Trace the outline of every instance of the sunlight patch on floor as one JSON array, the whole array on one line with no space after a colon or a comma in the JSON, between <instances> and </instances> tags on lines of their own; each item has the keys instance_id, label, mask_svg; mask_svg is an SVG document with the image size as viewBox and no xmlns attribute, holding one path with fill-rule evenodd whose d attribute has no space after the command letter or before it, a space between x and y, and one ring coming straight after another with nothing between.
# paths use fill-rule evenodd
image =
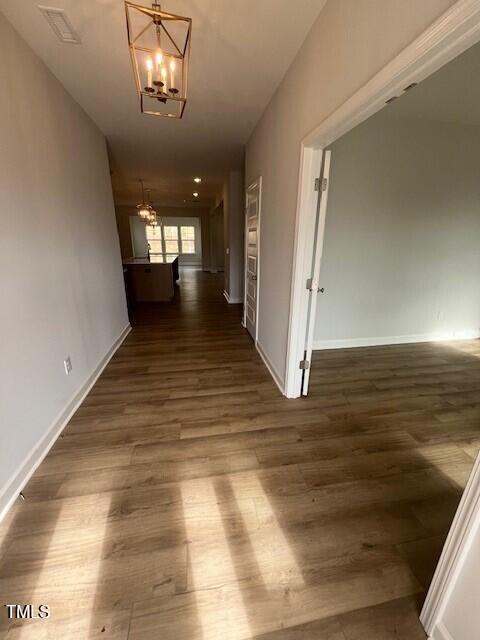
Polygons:
<instances>
[{"instance_id":1,"label":"sunlight patch on floor","mask_svg":"<svg viewBox=\"0 0 480 640\"><path fill-rule=\"evenodd\" d=\"M266 494L258 477L253 475L249 480L249 490L262 501L262 517L267 522L265 526L260 527L257 535L251 539L252 546L257 564L261 573L264 584L268 587L269 583L274 588L278 588L279 584L286 583L292 588L300 587L305 584L301 569L298 565L295 556L276 516L270 500ZM252 515L245 507L245 503L242 477L233 475L229 479L247 530L252 530L255 524L251 521Z\"/></svg>"},{"instance_id":2,"label":"sunlight patch on floor","mask_svg":"<svg viewBox=\"0 0 480 640\"><path fill-rule=\"evenodd\" d=\"M32 587L29 591L29 601L37 609L39 604L48 604L50 609L50 617L46 620L26 620L14 635L15 640L40 640L46 632L45 638L50 638L48 631L51 621L54 625L63 618L80 617L87 638L91 621L95 613L94 607L98 588L98 581L102 564L102 553L111 503L111 494L105 493L96 495L95 507L90 514L84 514L90 525L93 521L97 526L94 532L91 527L85 528L85 522L78 522L78 533L75 529L75 522L78 518L78 510L74 503L64 505L60 511L56 525L43 556L38 574L33 570ZM88 554L84 554L84 548L88 548Z\"/></svg>"},{"instance_id":3,"label":"sunlight patch on floor","mask_svg":"<svg viewBox=\"0 0 480 640\"><path fill-rule=\"evenodd\" d=\"M189 590L199 590L196 594L197 613L202 633L200 637L204 640L223 637L232 640L244 640L252 636L241 592L237 582L237 577L214 487L210 479L203 479L194 483L181 483L181 489L187 538L189 543ZM219 597L214 599L201 597L206 591L217 589Z\"/></svg>"}]
</instances>

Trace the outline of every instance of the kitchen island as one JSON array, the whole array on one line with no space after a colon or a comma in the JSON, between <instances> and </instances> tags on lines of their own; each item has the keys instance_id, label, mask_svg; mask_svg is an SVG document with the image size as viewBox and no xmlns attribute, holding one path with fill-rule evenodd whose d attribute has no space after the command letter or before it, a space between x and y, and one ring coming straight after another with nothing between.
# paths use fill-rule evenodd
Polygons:
<instances>
[{"instance_id":1,"label":"kitchen island","mask_svg":"<svg viewBox=\"0 0 480 640\"><path fill-rule=\"evenodd\" d=\"M171 301L174 295L174 286L179 277L178 262L178 256L162 254L157 254L149 258L130 258L123 261L124 270L127 293L130 303L143 302L158 302Z\"/></svg>"}]
</instances>

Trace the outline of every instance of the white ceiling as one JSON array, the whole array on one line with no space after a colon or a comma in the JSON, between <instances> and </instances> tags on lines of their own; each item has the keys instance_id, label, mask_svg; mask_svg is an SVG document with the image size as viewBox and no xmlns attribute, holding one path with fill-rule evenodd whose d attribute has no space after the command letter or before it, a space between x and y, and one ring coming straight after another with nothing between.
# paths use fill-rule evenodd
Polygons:
<instances>
[{"instance_id":1,"label":"white ceiling","mask_svg":"<svg viewBox=\"0 0 480 640\"><path fill-rule=\"evenodd\" d=\"M480 43L472 47L386 107L382 112L393 117L412 118L466 125L480 125Z\"/></svg>"},{"instance_id":2,"label":"white ceiling","mask_svg":"<svg viewBox=\"0 0 480 640\"><path fill-rule=\"evenodd\" d=\"M112 167L115 198L118 203L134 203L138 196L138 178L143 177L152 188L154 201L166 204L183 203L194 191L193 175L199 175L204 179L198 190L203 202L217 195L226 171L243 167L243 146L326 1L320 0L164 0L162 10L191 17L193 23L188 103L182 120L163 119L140 114L128 52L123 0L0 0L0 9L24 38L107 136ZM38 3L65 9L82 41L81 45L64 44L58 40L38 8Z\"/></svg>"}]
</instances>

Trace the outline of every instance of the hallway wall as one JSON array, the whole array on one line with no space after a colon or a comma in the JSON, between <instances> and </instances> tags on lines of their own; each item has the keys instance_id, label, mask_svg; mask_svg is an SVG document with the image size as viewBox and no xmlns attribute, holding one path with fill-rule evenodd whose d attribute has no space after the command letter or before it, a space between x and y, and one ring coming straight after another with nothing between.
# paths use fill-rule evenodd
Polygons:
<instances>
[{"instance_id":1,"label":"hallway wall","mask_svg":"<svg viewBox=\"0 0 480 640\"><path fill-rule=\"evenodd\" d=\"M232 303L239 303L243 301L244 270L244 237L245 223L244 200L244 172L230 172L225 182L223 195L224 211L224 224L225 234L224 238L225 254L225 292Z\"/></svg>"},{"instance_id":2,"label":"hallway wall","mask_svg":"<svg viewBox=\"0 0 480 640\"><path fill-rule=\"evenodd\" d=\"M22 486L25 477L57 433L64 416L128 325L123 279L105 139L98 129L0 13L0 57L2 69L2 90L0 94L0 289L1 293L0 320L1 349L0 368L0 514ZM74 368L68 377L65 373L63 361L69 355Z\"/></svg>"},{"instance_id":3,"label":"hallway wall","mask_svg":"<svg viewBox=\"0 0 480 640\"><path fill-rule=\"evenodd\" d=\"M452 4L454 0L353 0L329 0L322 11L248 141L246 152L246 184L262 175L261 260L259 326L259 344L279 378L284 380L289 318L296 204L301 140L412 41Z\"/></svg>"},{"instance_id":4,"label":"hallway wall","mask_svg":"<svg viewBox=\"0 0 480 640\"><path fill-rule=\"evenodd\" d=\"M210 270L213 272L224 271L225 261L224 232L224 206L222 200L215 208L211 210L210 215Z\"/></svg>"}]
</instances>

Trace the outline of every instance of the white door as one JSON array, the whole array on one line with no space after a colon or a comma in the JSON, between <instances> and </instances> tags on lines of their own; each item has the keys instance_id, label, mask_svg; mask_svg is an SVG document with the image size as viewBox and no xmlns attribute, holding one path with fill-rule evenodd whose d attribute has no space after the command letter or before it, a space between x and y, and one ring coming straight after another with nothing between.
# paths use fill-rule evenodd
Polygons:
<instances>
[{"instance_id":1,"label":"white door","mask_svg":"<svg viewBox=\"0 0 480 640\"><path fill-rule=\"evenodd\" d=\"M261 177L248 187L246 191L246 213L245 236L245 281L244 304L244 324L255 342L257 339L258 294L259 260L259 228L261 193Z\"/></svg>"},{"instance_id":2,"label":"white door","mask_svg":"<svg viewBox=\"0 0 480 640\"><path fill-rule=\"evenodd\" d=\"M318 183L319 197L318 212L316 221L313 257L310 277L306 285L309 291L308 314L305 347L305 353L303 362L302 391L302 395L307 395L312 358L313 342L318 295L326 293L320 282L320 269L323 250L324 230L326 217L329 186L329 180L331 157L331 151L327 150L323 155L323 159L321 176Z\"/></svg>"}]
</instances>

